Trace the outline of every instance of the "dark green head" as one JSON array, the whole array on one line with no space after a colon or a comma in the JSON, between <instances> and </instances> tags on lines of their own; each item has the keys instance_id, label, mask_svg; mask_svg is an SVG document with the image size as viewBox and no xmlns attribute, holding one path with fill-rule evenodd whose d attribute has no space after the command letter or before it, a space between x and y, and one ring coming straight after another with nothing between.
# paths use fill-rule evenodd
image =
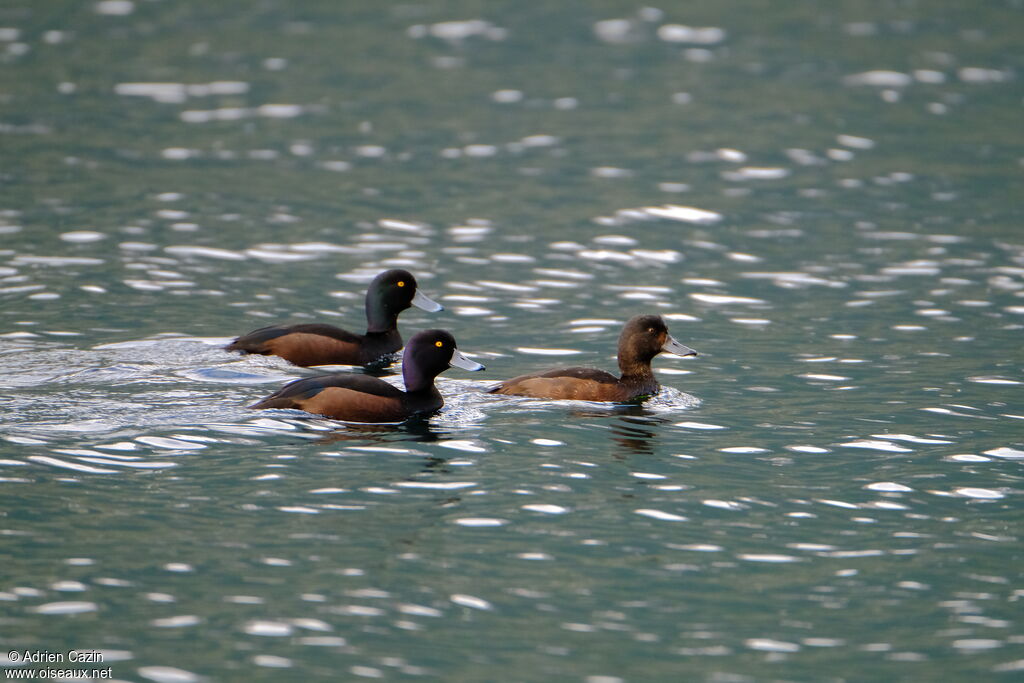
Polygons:
<instances>
[{"instance_id":1,"label":"dark green head","mask_svg":"<svg viewBox=\"0 0 1024 683\"><path fill-rule=\"evenodd\" d=\"M484 366L471 360L458 351L454 337L446 331L434 329L419 332L410 339L403 354L403 377L407 393L430 388L437 375L452 366L471 371L483 370Z\"/></svg>"},{"instance_id":2,"label":"dark green head","mask_svg":"<svg viewBox=\"0 0 1024 683\"><path fill-rule=\"evenodd\" d=\"M411 273L403 269L393 269L381 273L375 277L368 287L365 302L368 325L367 332L374 333L388 332L396 328L398 315L413 305L429 312L444 310L442 306L428 298L417 290L417 282Z\"/></svg>"}]
</instances>

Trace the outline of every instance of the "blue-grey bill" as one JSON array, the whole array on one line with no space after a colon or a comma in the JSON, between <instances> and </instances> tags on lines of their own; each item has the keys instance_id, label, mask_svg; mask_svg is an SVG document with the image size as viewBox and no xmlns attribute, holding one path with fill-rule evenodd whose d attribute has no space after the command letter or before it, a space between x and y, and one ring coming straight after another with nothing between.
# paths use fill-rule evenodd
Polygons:
<instances>
[{"instance_id":1,"label":"blue-grey bill","mask_svg":"<svg viewBox=\"0 0 1024 683\"><path fill-rule=\"evenodd\" d=\"M458 367L470 371L477 371L484 370L485 366L470 359L457 350L455 350L449 364L454 367Z\"/></svg>"},{"instance_id":2,"label":"blue-grey bill","mask_svg":"<svg viewBox=\"0 0 1024 683\"><path fill-rule=\"evenodd\" d=\"M680 343L670 336L668 336L665 342L662 346L662 350L683 357L698 355L696 351Z\"/></svg>"},{"instance_id":3,"label":"blue-grey bill","mask_svg":"<svg viewBox=\"0 0 1024 683\"><path fill-rule=\"evenodd\" d=\"M437 312L443 310L444 307L423 294L417 290L410 304L428 312Z\"/></svg>"}]
</instances>

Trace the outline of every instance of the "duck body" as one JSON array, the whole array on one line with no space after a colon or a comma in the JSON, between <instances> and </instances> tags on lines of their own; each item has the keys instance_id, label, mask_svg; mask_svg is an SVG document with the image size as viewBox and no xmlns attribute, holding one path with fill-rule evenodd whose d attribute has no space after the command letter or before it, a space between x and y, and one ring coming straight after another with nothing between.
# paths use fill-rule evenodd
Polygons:
<instances>
[{"instance_id":1,"label":"duck body","mask_svg":"<svg viewBox=\"0 0 1024 683\"><path fill-rule=\"evenodd\" d=\"M618 377L598 369L582 367L569 367L522 375L506 381L488 390L492 393L561 400L578 400L608 402L628 402L657 393L660 387L654 376L628 376Z\"/></svg>"},{"instance_id":2,"label":"duck body","mask_svg":"<svg viewBox=\"0 0 1024 683\"><path fill-rule=\"evenodd\" d=\"M384 272L375 277L368 287L365 301L367 332L361 335L330 325L313 323L262 327L238 338L226 346L225 350L262 355L276 355L296 365L305 367L330 364L365 365L390 362L390 355L402 349L402 338L397 328L397 316L412 305L431 312L442 310L441 306L418 291L415 278L406 270L396 269Z\"/></svg>"},{"instance_id":3,"label":"duck body","mask_svg":"<svg viewBox=\"0 0 1024 683\"><path fill-rule=\"evenodd\" d=\"M444 406L443 398L434 385L435 377L449 367L454 366L469 370L483 370L483 366L467 358L457 350L454 338L444 330L428 330L415 335L409 342L403 356L403 378L406 390L402 390L376 377L349 373L339 373L301 379L289 383L277 392L249 407L256 409L284 408L297 409L343 421L378 423L395 423L435 412Z\"/></svg>"},{"instance_id":4,"label":"duck body","mask_svg":"<svg viewBox=\"0 0 1024 683\"><path fill-rule=\"evenodd\" d=\"M301 410L339 420L357 422L400 422L417 415L434 413L443 406L443 398L432 383L426 391L406 392L376 377L366 375L338 373L302 379L290 383L274 394L249 407L256 409L280 408Z\"/></svg>"},{"instance_id":5,"label":"duck body","mask_svg":"<svg viewBox=\"0 0 1024 683\"><path fill-rule=\"evenodd\" d=\"M618 345L618 362L621 373L619 377L598 369L579 367L561 368L523 375L505 381L487 390L491 393L560 400L577 400L607 402L628 402L640 400L658 392L660 386L651 368L651 361L659 353L666 351L682 356L696 356L697 352L672 339L661 316L641 315L630 319L623 328Z\"/></svg>"},{"instance_id":6,"label":"duck body","mask_svg":"<svg viewBox=\"0 0 1024 683\"><path fill-rule=\"evenodd\" d=\"M334 364L357 365L368 365L389 360L388 356L402 349L402 338L396 327L383 332L371 332L361 335L327 324L308 323L304 324L270 326L254 330L226 346L226 350L263 355L276 355L296 365L304 367Z\"/></svg>"}]
</instances>

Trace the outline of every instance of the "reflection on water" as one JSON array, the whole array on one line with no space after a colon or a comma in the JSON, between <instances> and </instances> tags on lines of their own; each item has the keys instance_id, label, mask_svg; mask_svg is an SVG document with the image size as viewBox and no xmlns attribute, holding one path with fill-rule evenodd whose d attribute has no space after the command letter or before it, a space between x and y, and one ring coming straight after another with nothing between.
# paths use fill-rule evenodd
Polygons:
<instances>
[{"instance_id":1,"label":"reflection on water","mask_svg":"<svg viewBox=\"0 0 1024 683\"><path fill-rule=\"evenodd\" d=\"M1015 567L1019 555L1024 248L1019 237L1019 7L996 5L840 5L649 7L481 7L429 1L364 11L350 3L161 3L61 1L0 12L0 60L12 77L0 107L0 130L7 158L0 220L0 536L4 541L0 631L12 651L99 650L119 681L296 680L421 677L485 681L504 668L514 678L588 681L796 679L948 680L1012 675L1024 669ZM382 269L409 268L446 307L442 320L409 310L401 319L402 334L443 326L489 371L479 379L439 378L446 408L431 418L394 426L346 425L296 411L251 411L244 407L291 379L342 368L300 369L273 357L238 357L220 349L234 334L272 322L324 322L360 328L365 284ZM654 366L663 391L638 406L546 401L483 394L494 381L560 363L610 368L621 323L640 311L664 315L677 339L702 351L699 364L660 355ZM373 373L400 384L397 365Z\"/></svg>"},{"instance_id":2,"label":"reflection on water","mask_svg":"<svg viewBox=\"0 0 1024 683\"><path fill-rule=\"evenodd\" d=\"M610 432L614 437L614 441L625 451L631 455L649 455L655 452L649 440L655 438L658 432L651 428L667 422L667 420L623 417L615 422L610 428Z\"/></svg>"},{"instance_id":3,"label":"reflection on water","mask_svg":"<svg viewBox=\"0 0 1024 683\"><path fill-rule=\"evenodd\" d=\"M316 443L324 445L340 442L356 442L389 443L396 441L422 442L427 443L442 440L451 432L435 428L429 419L420 417L395 425L380 425L351 423L346 425L343 429L339 429L318 438Z\"/></svg>"}]
</instances>

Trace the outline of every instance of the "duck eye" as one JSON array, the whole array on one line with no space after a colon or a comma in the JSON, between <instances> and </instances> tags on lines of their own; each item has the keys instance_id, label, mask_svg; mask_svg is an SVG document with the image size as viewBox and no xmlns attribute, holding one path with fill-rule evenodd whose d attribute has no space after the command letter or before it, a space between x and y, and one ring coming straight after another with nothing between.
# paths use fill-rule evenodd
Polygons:
<instances>
[{"instance_id":1,"label":"duck eye","mask_svg":"<svg viewBox=\"0 0 1024 683\"><path fill-rule=\"evenodd\" d=\"M436 341L435 344L436 347L440 348L444 346L443 342L441 341Z\"/></svg>"},{"instance_id":2,"label":"duck eye","mask_svg":"<svg viewBox=\"0 0 1024 683\"><path fill-rule=\"evenodd\" d=\"M399 281L395 284L399 287L403 287L405 286L405 282L403 281Z\"/></svg>"},{"instance_id":3,"label":"duck eye","mask_svg":"<svg viewBox=\"0 0 1024 683\"><path fill-rule=\"evenodd\" d=\"M648 332L652 334L656 333L655 332L655 330L652 326L651 328L648 328Z\"/></svg>"}]
</instances>

